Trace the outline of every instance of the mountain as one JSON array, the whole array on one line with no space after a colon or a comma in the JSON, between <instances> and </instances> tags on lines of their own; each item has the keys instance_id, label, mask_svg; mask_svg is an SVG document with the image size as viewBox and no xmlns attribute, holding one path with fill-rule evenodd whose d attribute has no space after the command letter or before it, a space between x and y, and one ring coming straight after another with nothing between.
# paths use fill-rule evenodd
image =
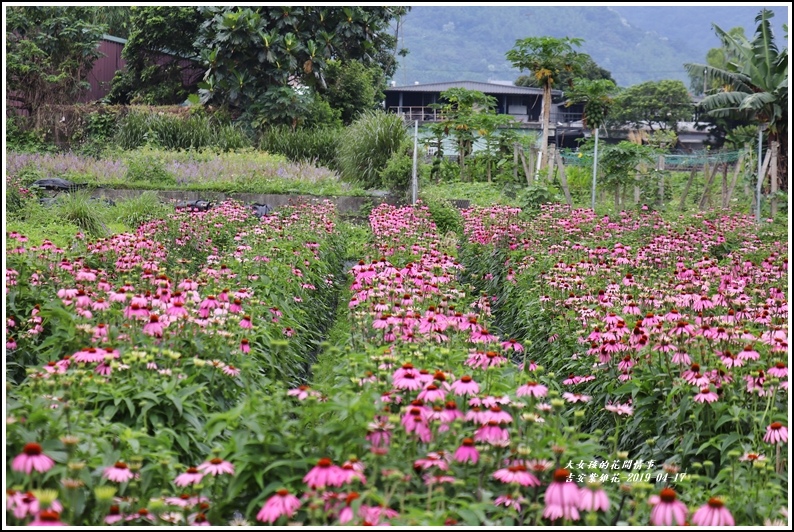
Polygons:
<instances>
[{"instance_id":1,"label":"mountain","mask_svg":"<svg viewBox=\"0 0 794 532\"><path fill-rule=\"evenodd\" d=\"M505 53L515 45L516 40L532 36L577 37L585 40L579 51L590 54L599 66L608 69L621 87L652 80L681 79L688 85L689 79L682 65L687 62L704 62L707 50L720 45L711 26L712 21L725 30L738 26L744 27L747 35L752 35L760 6L721 6L697 7L683 6L646 7L626 6L464 6L414 6L400 23L398 48L406 48L409 52L406 57L399 57L400 65L393 79L397 85L463 80L480 81L496 80L513 81L521 74L505 59ZM788 21L788 7L770 7L774 11L773 28L779 46L785 46L782 25Z\"/></svg>"}]
</instances>

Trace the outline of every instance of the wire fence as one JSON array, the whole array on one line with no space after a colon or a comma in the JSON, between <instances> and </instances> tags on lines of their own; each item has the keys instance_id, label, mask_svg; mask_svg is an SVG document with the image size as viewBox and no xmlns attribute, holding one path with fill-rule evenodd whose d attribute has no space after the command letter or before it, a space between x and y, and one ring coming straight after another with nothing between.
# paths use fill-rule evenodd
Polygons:
<instances>
[{"instance_id":1,"label":"wire fence","mask_svg":"<svg viewBox=\"0 0 794 532\"><path fill-rule=\"evenodd\" d=\"M699 152L684 154L667 154L663 155L665 168L669 170L678 170L683 171L702 168L707 165L711 167L718 164L730 163L736 163L740 158L742 151L738 150L732 151L716 151L704 150ZM561 155L565 165L578 166L592 166L592 153L583 153L572 150L561 150Z\"/></svg>"}]
</instances>

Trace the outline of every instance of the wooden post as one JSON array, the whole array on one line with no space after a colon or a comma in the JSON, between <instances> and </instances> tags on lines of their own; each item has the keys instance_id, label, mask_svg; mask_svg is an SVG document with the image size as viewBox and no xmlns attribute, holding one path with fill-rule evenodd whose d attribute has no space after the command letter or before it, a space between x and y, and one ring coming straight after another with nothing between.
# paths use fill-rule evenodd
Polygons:
<instances>
[{"instance_id":1,"label":"wooden post","mask_svg":"<svg viewBox=\"0 0 794 532\"><path fill-rule=\"evenodd\" d=\"M728 187L728 163L726 162L723 166L722 185L721 198L722 208L725 209L729 206L727 205Z\"/></svg>"},{"instance_id":2,"label":"wooden post","mask_svg":"<svg viewBox=\"0 0 794 532\"><path fill-rule=\"evenodd\" d=\"M518 146L518 152L526 178L528 187L533 183L531 181L531 165L528 165L527 159L524 152L523 147Z\"/></svg>"},{"instance_id":3,"label":"wooden post","mask_svg":"<svg viewBox=\"0 0 794 532\"><path fill-rule=\"evenodd\" d=\"M518 151L520 146L517 142L514 145L514 155L513 160L514 158L513 173L514 181L516 181L518 176L518 169L519 155Z\"/></svg>"},{"instance_id":4,"label":"wooden post","mask_svg":"<svg viewBox=\"0 0 794 532\"><path fill-rule=\"evenodd\" d=\"M657 169L659 176L659 186L658 190L659 196L659 203L658 205L661 210L664 206L664 179L665 159L664 155L659 155L657 162Z\"/></svg>"},{"instance_id":5,"label":"wooden post","mask_svg":"<svg viewBox=\"0 0 794 532\"><path fill-rule=\"evenodd\" d=\"M689 179L686 184L679 204L679 210L684 211L686 203L686 199L691 186L693 183L697 173L697 168L692 168Z\"/></svg>"},{"instance_id":6,"label":"wooden post","mask_svg":"<svg viewBox=\"0 0 794 532\"><path fill-rule=\"evenodd\" d=\"M778 141L772 141L770 144L770 148L771 156L769 165L770 183L770 217L774 218L777 212L777 200L776 195L778 190L777 155L779 145Z\"/></svg>"},{"instance_id":7,"label":"wooden post","mask_svg":"<svg viewBox=\"0 0 794 532\"><path fill-rule=\"evenodd\" d=\"M756 185L757 186L756 193L756 215L758 222L756 223L760 223L760 214L762 206L762 188L763 182L767 174L770 162L772 151L768 149L764 157L758 177Z\"/></svg>"},{"instance_id":8,"label":"wooden post","mask_svg":"<svg viewBox=\"0 0 794 532\"><path fill-rule=\"evenodd\" d=\"M731 199L738 181L738 177L741 172L741 169L743 165L745 156L745 152L742 152L740 155L735 167L734 172L731 183L728 189L727 196L724 202L724 208L729 208Z\"/></svg>"},{"instance_id":9,"label":"wooden post","mask_svg":"<svg viewBox=\"0 0 794 532\"><path fill-rule=\"evenodd\" d=\"M566 199L566 203L570 206L572 206L572 201L563 163L562 159L559 152L555 152L555 156L556 162L559 168L560 179L563 191Z\"/></svg>"},{"instance_id":10,"label":"wooden post","mask_svg":"<svg viewBox=\"0 0 794 532\"><path fill-rule=\"evenodd\" d=\"M709 191L717 171L719 168L719 164L715 163L710 175L704 187L704 190L700 201L698 206L701 211L705 208L707 200L709 199Z\"/></svg>"},{"instance_id":11,"label":"wooden post","mask_svg":"<svg viewBox=\"0 0 794 532\"><path fill-rule=\"evenodd\" d=\"M548 149L549 153L547 158L548 164L548 179L549 183L553 182L554 176L555 165L556 153L557 153L556 149L556 145L552 144L549 144Z\"/></svg>"}]
</instances>

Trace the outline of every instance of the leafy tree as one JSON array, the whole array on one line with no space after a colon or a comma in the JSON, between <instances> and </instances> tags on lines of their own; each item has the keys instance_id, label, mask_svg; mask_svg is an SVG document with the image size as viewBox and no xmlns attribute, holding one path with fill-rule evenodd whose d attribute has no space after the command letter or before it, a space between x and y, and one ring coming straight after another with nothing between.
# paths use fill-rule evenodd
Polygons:
<instances>
[{"instance_id":1,"label":"leafy tree","mask_svg":"<svg viewBox=\"0 0 794 532\"><path fill-rule=\"evenodd\" d=\"M709 49L706 55L706 64L715 68L724 69L730 61L735 59L733 52L728 48L724 46ZM690 82L690 91L696 95L704 95L704 87L708 91L708 80L703 74L703 70L696 71L693 70L689 72ZM745 31L743 27L734 27L728 31L728 34L735 38L745 38ZM712 90L716 89L712 87Z\"/></svg>"},{"instance_id":2,"label":"leafy tree","mask_svg":"<svg viewBox=\"0 0 794 532\"><path fill-rule=\"evenodd\" d=\"M732 35L713 24L714 30L729 53L730 59L724 68L717 68L709 65L695 64L684 64L690 74L705 71L707 78L723 85L716 93L708 95L699 105L713 117L738 117L748 121L754 121L766 127L770 141L778 141L778 177L781 181L781 189L788 190L788 162L787 158L788 128L788 49L779 50L775 41L770 22L774 13L763 8L756 18L757 27L752 42L741 35Z\"/></svg>"},{"instance_id":3,"label":"leafy tree","mask_svg":"<svg viewBox=\"0 0 794 532\"><path fill-rule=\"evenodd\" d=\"M396 67L392 53L395 39L387 30L392 19L406 11L403 7L258 6L254 7L200 7L199 11L204 19L196 42L208 67L202 94L203 100L224 103L246 110L250 114L265 113L281 104L284 99L283 88L301 86L327 88L326 76L328 60L347 61L357 58L366 66L378 65L389 77ZM288 123L297 123L300 117L297 112L285 118ZM285 121L283 117L274 117L274 121Z\"/></svg>"},{"instance_id":4,"label":"leafy tree","mask_svg":"<svg viewBox=\"0 0 794 532\"><path fill-rule=\"evenodd\" d=\"M576 78L573 83L573 88L566 92L568 100L566 106L579 103L584 104L583 116L582 118L584 126L594 130L604 124L614 102L614 97L618 93L618 89L614 82L607 79L599 79L593 80L582 78Z\"/></svg>"},{"instance_id":5,"label":"leafy tree","mask_svg":"<svg viewBox=\"0 0 794 532\"><path fill-rule=\"evenodd\" d=\"M446 103L430 105L440 110L441 121L439 125L445 137L451 135L455 138L458 148L458 160L460 167L460 180L466 180L466 157L472 152L475 132L481 127L492 128L477 116L481 113L486 114L493 114L497 105L496 98L475 90L470 90L460 87L454 87L440 93L440 100Z\"/></svg>"},{"instance_id":6,"label":"leafy tree","mask_svg":"<svg viewBox=\"0 0 794 532\"><path fill-rule=\"evenodd\" d=\"M651 81L632 86L624 90L616 98L612 117L616 122L629 123L636 127L647 125L652 131L656 129L671 129L676 131L678 121L692 121L694 108L691 98L683 82L679 80L663 80L659 81Z\"/></svg>"},{"instance_id":7,"label":"leafy tree","mask_svg":"<svg viewBox=\"0 0 794 532\"><path fill-rule=\"evenodd\" d=\"M193 61L184 61L188 58L197 59L198 51L194 45L203 18L195 7L162 7L156 6L138 7L129 7L131 14L129 37L122 54L127 63L126 70L117 72L107 99L113 103L126 103L139 102L153 105L183 103L188 95L197 91L197 85L204 70ZM189 76L184 73L189 68L195 72Z\"/></svg>"},{"instance_id":8,"label":"leafy tree","mask_svg":"<svg viewBox=\"0 0 794 532\"><path fill-rule=\"evenodd\" d=\"M32 116L43 104L60 104L73 103L77 97L89 87L86 79L95 61L101 56L97 46L106 27L91 22L93 7L48 7L16 6L6 8L6 82L8 91Z\"/></svg>"},{"instance_id":9,"label":"leafy tree","mask_svg":"<svg viewBox=\"0 0 794 532\"><path fill-rule=\"evenodd\" d=\"M382 70L376 66L367 67L359 61L355 60L343 62L332 60L327 62L327 72L325 76L327 89L321 93L323 98L334 109L339 110L343 124L349 124L361 113L367 110L373 110L379 107L384 98L385 80Z\"/></svg>"},{"instance_id":10,"label":"leafy tree","mask_svg":"<svg viewBox=\"0 0 794 532\"><path fill-rule=\"evenodd\" d=\"M136 7L124 6L110 5L93 8L93 14L92 23L100 25L105 25L107 34L117 37L127 39L132 28L132 16L135 11Z\"/></svg>"},{"instance_id":11,"label":"leafy tree","mask_svg":"<svg viewBox=\"0 0 794 532\"><path fill-rule=\"evenodd\" d=\"M575 78L591 80L608 80L616 83L611 74L611 72L601 67L594 61L590 55L581 53L581 62L578 75L573 72L563 71L554 81L552 89L566 91L575 85ZM514 83L517 86L536 87L543 88L534 75L520 75Z\"/></svg>"},{"instance_id":12,"label":"leafy tree","mask_svg":"<svg viewBox=\"0 0 794 532\"><path fill-rule=\"evenodd\" d=\"M541 168L545 167L547 163L547 157L552 88L555 81L563 72L579 73L583 59L583 54L576 52L573 47L580 46L583 40L578 38L529 37L522 40L517 40L514 48L506 52L506 57L517 69L530 71L543 88L543 134L541 146Z\"/></svg>"},{"instance_id":13,"label":"leafy tree","mask_svg":"<svg viewBox=\"0 0 794 532\"><path fill-rule=\"evenodd\" d=\"M649 146L641 145L626 141L622 141L615 145L606 145L599 159L603 173L605 185L614 192L616 210L620 208L621 191L636 181L636 168L641 164L651 165L654 161L655 149Z\"/></svg>"}]
</instances>

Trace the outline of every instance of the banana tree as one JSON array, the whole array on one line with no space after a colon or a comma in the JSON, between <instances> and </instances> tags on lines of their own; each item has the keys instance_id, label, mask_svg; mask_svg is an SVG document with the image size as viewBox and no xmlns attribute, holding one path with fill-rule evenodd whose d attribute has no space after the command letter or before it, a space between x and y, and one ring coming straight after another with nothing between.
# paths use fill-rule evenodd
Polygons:
<instances>
[{"instance_id":1,"label":"banana tree","mask_svg":"<svg viewBox=\"0 0 794 532\"><path fill-rule=\"evenodd\" d=\"M782 190L788 190L788 160L787 156L788 132L788 48L780 50L775 42L770 20L775 13L763 8L756 18L757 27L753 39L749 40L741 34L730 34L714 24L713 28L732 58L723 69L701 64L684 64L690 73L704 72L711 86L718 86L717 92L706 96L699 106L710 115L716 117L739 117L759 124L767 133L770 146L777 142L777 173Z\"/></svg>"}]
</instances>

